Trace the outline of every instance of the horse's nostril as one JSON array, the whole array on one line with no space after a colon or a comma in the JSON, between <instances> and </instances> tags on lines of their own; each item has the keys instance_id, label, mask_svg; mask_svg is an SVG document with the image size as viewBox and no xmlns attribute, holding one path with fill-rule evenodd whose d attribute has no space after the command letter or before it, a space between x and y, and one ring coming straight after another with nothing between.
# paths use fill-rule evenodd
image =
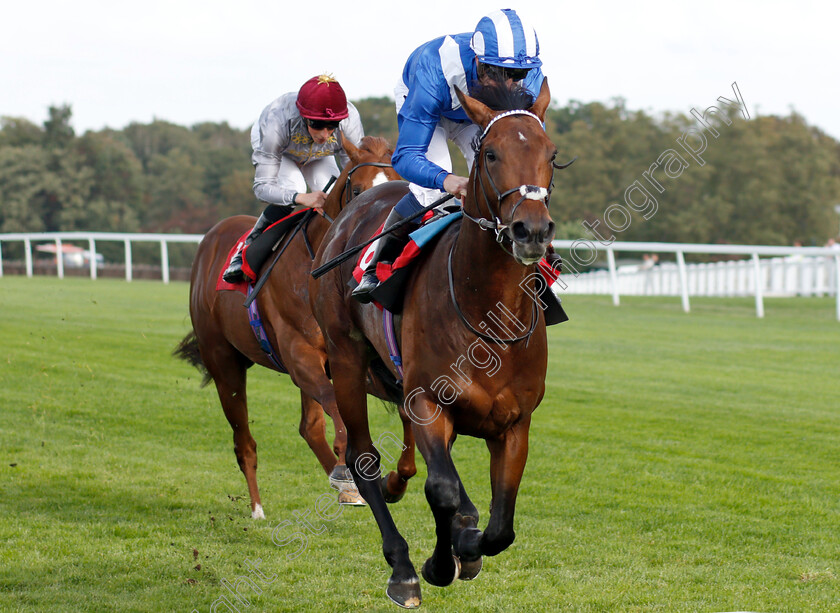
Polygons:
<instances>
[{"instance_id":1,"label":"horse's nostril","mask_svg":"<svg viewBox=\"0 0 840 613\"><path fill-rule=\"evenodd\" d=\"M516 221L511 227L512 235L515 241L520 242L526 242L529 237L529 233L524 223L520 221Z\"/></svg>"},{"instance_id":2,"label":"horse's nostril","mask_svg":"<svg viewBox=\"0 0 840 613\"><path fill-rule=\"evenodd\" d=\"M546 230L542 234L542 242L546 242L550 241L554 238L555 230L555 225L553 221L548 223Z\"/></svg>"}]
</instances>

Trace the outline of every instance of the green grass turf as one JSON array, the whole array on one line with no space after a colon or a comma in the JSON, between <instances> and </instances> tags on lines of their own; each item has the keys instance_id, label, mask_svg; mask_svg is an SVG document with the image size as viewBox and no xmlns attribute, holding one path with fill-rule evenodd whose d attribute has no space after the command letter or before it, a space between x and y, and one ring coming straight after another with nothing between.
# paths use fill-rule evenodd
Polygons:
<instances>
[{"instance_id":1,"label":"green grass turf","mask_svg":"<svg viewBox=\"0 0 840 613\"><path fill-rule=\"evenodd\" d=\"M532 423L530 456L517 506L517 540L508 551L487 560L478 579L439 589L422 583L425 611L840 611L840 416L838 412L840 328L830 299L767 299L765 320L755 319L752 300L692 299L692 314L682 314L678 299L627 299L616 309L606 297L569 296L564 302L573 320L550 330L551 348L547 394ZM325 475L297 431L299 395L288 379L258 368L250 370L251 423L260 451L259 479L268 521L250 521L246 486L233 456L231 435L212 386L199 390L199 373L169 354L188 329L187 284L5 277L0 284L0 611L207 611L227 591L220 582L248 575L245 560L258 560L269 582L258 582L261 594L243 584L251 605L239 611L396 611L383 595L388 573L375 524L367 508L347 508L319 534L310 534L303 554L289 560L299 541L280 548L272 542L272 531L288 537L298 514L314 519L318 497L329 492ZM404 500L391 508L418 569L433 547L433 521L422 490L423 463ZM489 499L488 453L480 440L459 438L452 453L465 484L486 522ZM374 433L400 432L398 417L372 405Z\"/></svg>"}]
</instances>

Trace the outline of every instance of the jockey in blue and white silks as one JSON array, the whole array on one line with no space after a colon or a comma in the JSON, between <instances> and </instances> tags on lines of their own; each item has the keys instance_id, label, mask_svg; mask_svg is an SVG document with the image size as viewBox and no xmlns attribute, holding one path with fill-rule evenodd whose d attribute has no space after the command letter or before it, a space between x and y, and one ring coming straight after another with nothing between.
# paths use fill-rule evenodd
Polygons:
<instances>
[{"instance_id":1,"label":"jockey in blue and white silks","mask_svg":"<svg viewBox=\"0 0 840 613\"><path fill-rule=\"evenodd\" d=\"M466 195L467 178L453 174L447 141L452 140L461 151L471 170L474 154L472 144L480 132L463 110L455 92L455 87L466 93L476 86L500 83L509 87L522 86L536 99L543 82L537 33L510 8L494 11L481 19L474 32L443 36L420 46L409 57L395 91L399 135L392 161L394 169L410 183L409 193L390 211L384 230L438 199L444 191L460 196ZM414 227L409 222L379 240L373 257L362 280L352 294L363 303L371 301L370 292L379 284L375 272L377 263L393 261L400 253Z\"/></svg>"}]
</instances>

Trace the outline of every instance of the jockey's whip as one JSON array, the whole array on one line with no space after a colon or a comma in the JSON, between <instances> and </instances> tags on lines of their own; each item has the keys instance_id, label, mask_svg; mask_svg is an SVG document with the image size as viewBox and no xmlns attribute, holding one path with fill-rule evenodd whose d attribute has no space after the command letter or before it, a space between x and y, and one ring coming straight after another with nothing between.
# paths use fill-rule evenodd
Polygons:
<instances>
[{"instance_id":1,"label":"jockey's whip","mask_svg":"<svg viewBox=\"0 0 840 613\"><path fill-rule=\"evenodd\" d=\"M278 252L272 262L254 286L254 288L243 304L247 309L255 299L259 292L268 280L273 269L280 257L292 241L297 233L312 217L315 213L311 207L302 217L300 222L296 226L283 246Z\"/></svg>"},{"instance_id":2,"label":"jockey's whip","mask_svg":"<svg viewBox=\"0 0 840 613\"><path fill-rule=\"evenodd\" d=\"M309 208L295 227L283 246L278 252L269 266L254 286L253 290L246 299L243 305L247 309L255 299L259 292L268 280L273 269L280 257L292 241L300 229L305 226L316 213L314 208ZM332 176L322 191L328 190L335 181L336 177Z\"/></svg>"},{"instance_id":3,"label":"jockey's whip","mask_svg":"<svg viewBox=\"0 0 840 613\"><path fill-rule=\"evenodd\" d=\"M415 213L401 220L386 230L362 243L345 251L311 272L312 277L316 279L322 276L327 272L331 270L347 260L381 237L386 235L403 226L431 210L453 198L454 194L446 194L431 204L421 209Z\"/></svg>"}]
</instances>

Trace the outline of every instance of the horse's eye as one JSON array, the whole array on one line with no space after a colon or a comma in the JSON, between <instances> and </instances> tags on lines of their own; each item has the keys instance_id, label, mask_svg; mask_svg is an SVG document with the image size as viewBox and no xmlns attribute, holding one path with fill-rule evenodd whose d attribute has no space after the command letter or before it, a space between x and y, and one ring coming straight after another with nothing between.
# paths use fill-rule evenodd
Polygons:
<instances>
[{"instance_id":1,"label":"horse's eye","mask_svg":"<svg viewBox=\"0 0 840 613\"><path fill-rule=\"evenodd\" d=\"M362 191L360 186L355 186L352 191L354 197L359 195L361 192Z\"/></svg>"},{"instance_id":2,"label":"horse's eye","mask_svg":"<svg viewBox=\"0 0 840 613\"><path fill-rule=\"evenodd\" d=\"M495 152L492 150L488 150L486 153L486 159L490 162L495 162L497 158Z\"/></svg>"}]
</instances>

